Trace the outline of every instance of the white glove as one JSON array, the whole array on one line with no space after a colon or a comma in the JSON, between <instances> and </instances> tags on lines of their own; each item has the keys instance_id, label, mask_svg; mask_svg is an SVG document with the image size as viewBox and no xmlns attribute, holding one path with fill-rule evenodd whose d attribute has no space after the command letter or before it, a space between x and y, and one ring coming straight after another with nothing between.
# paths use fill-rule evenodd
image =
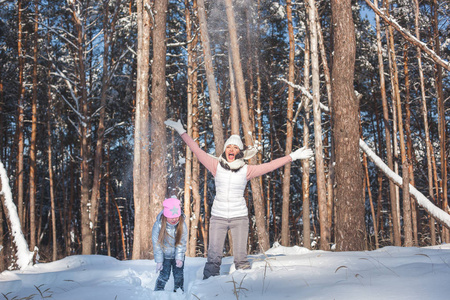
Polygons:
<instances>
[{"instance_id":1,"label":"white glove","mask_svg":"<svg viewBox=\"0 0 450 300\"><path fill-rule=\"evenodd\" d=\"M157 263L156 268L156 273L162 270L163 268L163 263Z\"/></svg>"},{"instance_id":2,"label":"white glove","mask_svg":"<svg viewBox=\"0 0 450 300\"><path fill-rule=\"evenodd\" d=\"M176 266L177 268L181 268L183 265L183 261L181 260L176 259Z\"/></svg>"},{"instance_id":3,"label":"white glove","mask_svg":"<svg viewBox=\"0 0 450 300\"><path fill-rule=\"evenodd\" d=\"M186 132L186 131L183 126L180 119L176 122L171 120L167 120L163 123L167 126L170 127L178 132L180 135Z\"/></svg>"},{"instance_id":4,"label":"white glove","mask_svg":"<svg viewBox=\"0 0 450 300\"><path fill-rule=\"evenodd\" d=\"M294 161L300 159L308 159L314 155L313 151L305 146L289 154L291 157L293 162Z\"/></svg>"}]
</instances>

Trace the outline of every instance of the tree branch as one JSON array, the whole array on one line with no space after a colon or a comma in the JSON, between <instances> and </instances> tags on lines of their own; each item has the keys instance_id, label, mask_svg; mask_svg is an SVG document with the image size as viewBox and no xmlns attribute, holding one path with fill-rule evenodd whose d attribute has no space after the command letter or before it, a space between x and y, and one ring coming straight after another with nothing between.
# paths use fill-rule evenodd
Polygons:
<instances>
[{"instance_id":1,"label":"tree branch","mask_svg":"<svg viewBox=\"0 0 450 300\"><path fill-rule=\"evenodd\" d=\"M369 0L364 1L371 7L374 12L378 15L387 23L392 26L408 41L414 45L418 47L427 54L428 54L431 59L436 63L440 65L447 70L450 71L450 63L444 60L439 56L432 50L427 47L426 44L420 41L407 30L401 27L394 19L390 17L385 15L382 11L375 7L373 3Z\"/></svg>"}]
</instances>

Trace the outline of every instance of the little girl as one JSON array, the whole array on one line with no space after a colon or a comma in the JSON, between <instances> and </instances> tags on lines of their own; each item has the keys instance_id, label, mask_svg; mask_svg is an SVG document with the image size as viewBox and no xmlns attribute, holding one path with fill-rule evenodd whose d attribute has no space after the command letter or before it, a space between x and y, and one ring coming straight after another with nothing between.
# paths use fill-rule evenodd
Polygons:
<instances>
[{"instance_id":1,"label":"little girl","mask_svg":"<svg viewBox=\"0 0 450 300\"><path fill-rule=\"evenodd\" d=\"M155 291L163 291L170 276L171 269L174 277L174 293L180 288L184 292L184 263L187 239L187 228L184 219L184 214L181 213L180 200L174 198L169 198L164 200L163 205L163 211L158 215L152 230L152 238L155 262L157 263L156 272L161 271L157 279L155 287Z\"/></svg>"}]
</instances>

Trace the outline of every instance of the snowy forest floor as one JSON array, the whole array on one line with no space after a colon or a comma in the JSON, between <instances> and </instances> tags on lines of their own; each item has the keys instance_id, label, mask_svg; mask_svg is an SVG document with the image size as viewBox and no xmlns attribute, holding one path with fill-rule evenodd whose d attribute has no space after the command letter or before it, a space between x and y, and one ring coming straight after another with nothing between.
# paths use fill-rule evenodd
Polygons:
<instances>
[{"instance_id":1,"label":"snowy forest floor","mask_svg":"<svg viewBox=\"0 0 450 300\"><path fill-rule=\"evenodd\" d=\"M328 252L316 250L312 251L301 247L283 247L277 244L264 254L248 256L252 263L252 270L234 270L233 257L224 257L220 276L202 280L202 272L206 259L199 257L193 258L187 257L185 263L185 292L172 292L173 286L172 275L163 292L153 292L156 279L158 275L155 271L156 263L152 260L134 260L120 261L110 257L98 255L67 257L58 261L30 266L20 271L5 271L0 274L0 291L3 299L45 299L83 300L90 299L100 300L178 299L302 299L377 299L448 299L450 294L450 244L421 248L386 247L375 251L353 252Z\"/></svg>"}]
</instances>

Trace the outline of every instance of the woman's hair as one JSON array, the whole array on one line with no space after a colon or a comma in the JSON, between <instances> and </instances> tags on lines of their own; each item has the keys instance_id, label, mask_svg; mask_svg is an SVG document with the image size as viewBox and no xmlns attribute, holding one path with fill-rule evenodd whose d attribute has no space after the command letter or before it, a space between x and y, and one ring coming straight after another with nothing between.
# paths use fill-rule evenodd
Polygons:
<instances>
[{"instance_id":1,"label":"woman's hair","mask_svg":"<svg viewBox=\"0 0 450 300\"><path fill-rule=\"evenodd\" d=\"M224 162L225 161L219 160L220 164L223 168L227 170L232 170L230 171L235 172L239 171L240 168L236 169L231 169L229 165ZM236 160L241 159L244 157L243 151L241 149L240 152L235 155L235 158ZM226 162L227 160L226 155L224 151L221 156Z\"/></svg>"},{"instance_id":2,"label":"woman's hair","mask_svg":"<svg viewBox=\"0 0 450 300\"><path fill-rule=\"evenodd\" d=\"M169 235L166 230L167 222L167 217L162 214L161 217L161 227L158 238L158 242L164 249L165 245L165 241L168 237ZM177 246L181 244L181 239L183 232L183 227L182 225L184 221L184 217L182 214L179 218L179 219L178 223L176 227L175 237L175 246Z\"/></svg>"}]
</instances>

